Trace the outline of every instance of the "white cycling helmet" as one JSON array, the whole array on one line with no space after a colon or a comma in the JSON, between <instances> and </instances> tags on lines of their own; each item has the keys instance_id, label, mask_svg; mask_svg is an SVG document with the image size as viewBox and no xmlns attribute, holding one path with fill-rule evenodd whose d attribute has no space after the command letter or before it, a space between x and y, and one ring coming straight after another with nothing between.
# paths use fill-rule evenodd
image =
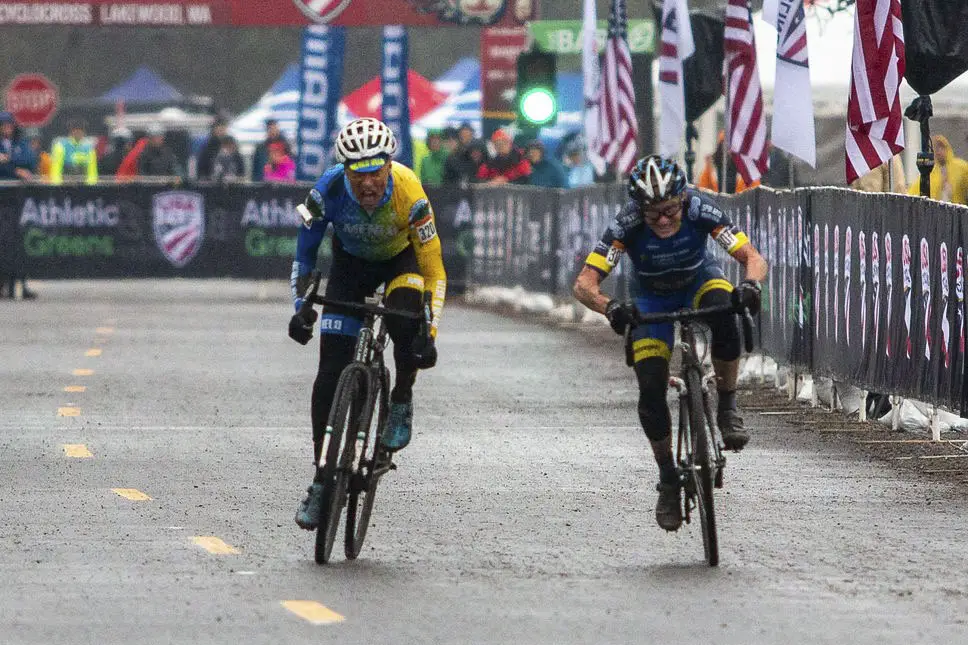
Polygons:
<instances>
[{"instance_id":1,"label":"white cycling helmet","mask_svg":"<svg viewBox=\"0 0 968 645\"><path fill-rule=\"evenodd\" d=\"M382 121L372 118L361 118L353 121L344 126L338 134L335 143L336 160L341 163L345 163L378 157L383 155L391 156L397 151L397 140L391 129Z\"/></svg>"}]
</instances>

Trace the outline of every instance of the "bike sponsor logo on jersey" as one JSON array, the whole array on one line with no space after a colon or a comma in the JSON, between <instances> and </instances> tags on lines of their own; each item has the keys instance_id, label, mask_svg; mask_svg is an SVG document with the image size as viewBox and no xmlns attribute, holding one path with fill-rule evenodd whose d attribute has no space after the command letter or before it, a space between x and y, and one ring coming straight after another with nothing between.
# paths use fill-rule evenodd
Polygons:
<instances>
[{"instance_id":1,"label":"bike sponsor logo on jersey","mask_svg":"<svg viewBox=\"0 0 968 645\"><path fill-rule=\"evenodd\" d=\"M340 15L345 8L350 4L351 0L293 0L296 6L312 21L321 24L326 24L330 22Z\"/></svg>"},{"instance_id":2,"label":"bike sponsor logo on jersey","mask_svg":"<svg viewBox=\"0 0 968 645\"><path fill-rule=\"evenodd\" d=\"M181 191L173 191L153 195L153 229L156 242L159 249L172 265L181 268L190 262L200 250L204 238L205 226L204 199L200 193Z\"/></svg>"}]
</instances>

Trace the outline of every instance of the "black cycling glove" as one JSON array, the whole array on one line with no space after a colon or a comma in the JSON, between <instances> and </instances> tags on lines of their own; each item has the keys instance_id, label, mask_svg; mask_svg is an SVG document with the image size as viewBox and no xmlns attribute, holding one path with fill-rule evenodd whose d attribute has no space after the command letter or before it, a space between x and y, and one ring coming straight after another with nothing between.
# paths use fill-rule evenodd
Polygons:
<instances>
[{"instance_id":1,"label":"black cycling glove","mask_svg":"<svg viewBox=\"0 0 968 645\"><path fill-rule=\"evenodd\" d=\"M759 312L761 308L761 287L759 282L754 280L743 280L732 293L732 303L738 307L745 307L752 316L756 316Z\"/></svg>"},{"instance_id":2,"label":"black cycling glove","mask_svg":"<svg viewBox=\"0 0 968 645\"><path fill-rule=\"evenodd\" d=\"M614 298L607 304L605 314L613 330L620 335L624 335L627 327L636 324L638 319L638 310L632 302L622 302Z\"/></svg>"},{"instance_id":3,"label":"black cycling glove","mask_svg":"<svg viewBox=\"0 0 968 645\"><path fill-rule=\"evenodd\" d=\"M411 345L411 349L415 364L418 369L429 369L435 366L437 361L438 356L434 338L428 334L419 333L414 339Z\"/></svg>"},{"instance_id":4,"label":"black cycling glove","mask_svg":"<svg viewBox=\"0 0 968 645\"><path fill-rule=\"evenodd\" d=\"M313 337L313 326L319 315L312 308L308 307L301 310L292 316L289 325L289 337L302 345L306 345Z\"/></svg>"}]
</instances>

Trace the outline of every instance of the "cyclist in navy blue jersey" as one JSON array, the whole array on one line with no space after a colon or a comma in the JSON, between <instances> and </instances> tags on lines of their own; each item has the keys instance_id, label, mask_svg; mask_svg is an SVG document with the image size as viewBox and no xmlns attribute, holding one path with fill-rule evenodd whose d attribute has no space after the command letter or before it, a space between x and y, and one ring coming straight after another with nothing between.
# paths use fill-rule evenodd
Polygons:
<instances>
[{"instance_id":1,"label":"cyclist in navy blue jersey","mask_svg":"<svg viewBox=\"0 0 968 645\"><path fill-rule=\"evenodd\" d=\"M754 316L760 309L760 283L767 277L767 264L743 232L736 227L711 197L688 185L685 174L674 161L653 154L638 161L629 179L629 201L623 206L588 258L574 285L575 298L594 311L604 314L615 331L624 335L626 328L636 322L638 313L656 313L734 303L745 305ZM637 325L632 332L634 365L640 389L638 411L643 429L649 439L660 471L656 520L666 530L677 530L681 524L679 480L672 451L671 418L666 399L674 331L672 323ZM741 349L741 337L735 314L711 318L712 352L718 396L717 420L726 449L741 450L750 439L736 408L736 387ZM632 262L640 295L633 300L623 302L602 292L600 285L626 253ZM735 290L706 246L710 237L745 267L745 279Z\"/></svg>"}]
</instances>

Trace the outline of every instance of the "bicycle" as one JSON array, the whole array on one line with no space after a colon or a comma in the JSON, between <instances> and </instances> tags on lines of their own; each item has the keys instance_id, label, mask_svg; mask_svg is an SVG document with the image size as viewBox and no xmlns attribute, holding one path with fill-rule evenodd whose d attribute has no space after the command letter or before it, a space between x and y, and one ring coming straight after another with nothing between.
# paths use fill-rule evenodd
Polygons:
<instances>
[{"instance_id":1,"label":"bicycle","mask_svg":"<svg viewBox=\"0 0 968 645\"><path fill-rule=\"evenodd\" d=\"M312 304L335 306L364 315L352 362L344 368L340 375L324 435L319 466L324 493L315 541L314 557L318 564L329 563L344 505L346 509L344 552L347 559L356 559L361 551L371 515L380 478L397 467L392 460L393 452L384 448L380 439L389 414L390 373L384 362L383 354L387 347L388 332L383 319L390 316L422 321L421 333L428 333L430 321L429 300L425 297L423 315L411 311L391 310L382 305L382 292L360 304L331 299L317 295L322 275L315 271L301 308L311 308Z\"/></svg>"},{"instance_id":2,"label":"bicycle","mask_svg":"<svg viewBox=\"0 0 968 645\"><path fill-rule=\"evenodd\" d=\"M748 354L753 348L753 321L748 309L729 304L674 312L638 315L638 324L679 323L682 360L679 377L671 376L668 383L678 391L679 407L679 423L675 453L681 488L684 522L690 523L693 510L698 509L706 561L711 566L718 566L719 556L713 489L722 487L726 460L723 454L724 446L713 410L709 384L715 381L715 376L705 371L696 346L697 334L694 324L706 318L724 313L741 314L745 349ZM632 326L625 331L626 364L633 367Z\"/></svg>"}]
</instances>

